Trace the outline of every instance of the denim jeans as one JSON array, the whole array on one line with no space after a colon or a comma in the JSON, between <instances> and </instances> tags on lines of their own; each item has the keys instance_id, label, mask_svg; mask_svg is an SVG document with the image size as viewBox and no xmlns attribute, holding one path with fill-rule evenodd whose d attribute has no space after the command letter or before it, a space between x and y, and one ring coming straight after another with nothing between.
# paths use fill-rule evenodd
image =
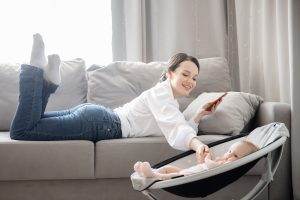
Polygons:
<instances>
[{"instance_id":1,"label":"denim jeans","mask_svg":"<svg viewBox=\"0 0 300 200\"><path fill-rule=\"evenodd\" d=\"M19 103L13 120L11 126L10 133L11 139L22 140L36 140L40 141L53 140L85 140L96 141L108 139L122 138L121 125L120 119L117 114L110 109L100 105L86 103L71 109L62 111L45 112L45 110L50 94L55 92L58 86L50 82L43 79L43 70L33 66L27 65L22 65L21 67L19 88L20 92L19 97Z\"/></svg>"}]
</instances>

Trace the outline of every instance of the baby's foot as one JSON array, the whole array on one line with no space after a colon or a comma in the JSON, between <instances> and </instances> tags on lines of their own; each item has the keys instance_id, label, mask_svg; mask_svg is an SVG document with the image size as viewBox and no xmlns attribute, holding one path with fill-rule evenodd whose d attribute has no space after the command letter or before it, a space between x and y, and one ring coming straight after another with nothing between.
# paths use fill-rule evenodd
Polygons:
<instances>
[{"instance_id":1,"label":"baby's foot","mask_svg":"<svg viewBox=\"0 0 300 200\"><path fill-rule=\"evenodd\" d=\"M31 55L30 61L30 65L41 68L42 70L47 65L47 61L45 55L45 46L42 37L39 33L33 35L33 43Z\"/></svg>"},{"instance_id":2,"label":"baby's foot","mask_svg":"<svg viewBox=\"0 0 300 200\"><path fill-rule=\"evenodd\" d=\"M143 175L143 177L148 178L154 178L158 176L153 172L153 170L150 165L149 162L143 162L142 164L141 162L140 169L140 170Z\"/></svg>"},{"instance_id":3,"label":"baby's foot","mask_svg":"<svg viewBox=\"0 0 300 200\"><path fill-rule=\"evenodd\" d=\"M143 162L139 161L135 163L134 166L134 171L138 173L141 177L142 176L141 172L141 168L140 167L142 163Z\"/></svg>"},{"instance_id":4,"label":"baby's foot","mask_svg":"<svg viewBox=\"0 0 300 200\"><path fill-rule=\"evenodd\" d=\"M53 55L48 55L48 63L44 70L44 78L49 81L57 85L59 85L61 81L60 69L60 65L61 61L59 55L55 54L51 54Z\"/></svg>"}]
</instances>

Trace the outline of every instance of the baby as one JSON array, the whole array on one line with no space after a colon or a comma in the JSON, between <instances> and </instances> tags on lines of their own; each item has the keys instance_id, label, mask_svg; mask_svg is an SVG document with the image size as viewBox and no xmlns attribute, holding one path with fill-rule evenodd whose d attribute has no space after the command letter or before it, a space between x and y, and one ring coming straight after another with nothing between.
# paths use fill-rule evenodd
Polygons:
<instances>
[{"instance_id":1,"label":"baby","mask_svg":"<svg viewBox=\"0 0 300 200\"><path fill-rule=\"evenodd\" d=\"M210 153L206 153L205 157L204 162L185 169L183 169L173 166L169 165L156 169L152 169L149 162L137 162L134 166L134 170L141 176L147 178L158 178L164 180L170 179L173 177L184 175L189 175L209 169L219 166L221 164L227 163L236 160L254 152L259 149L252 143L246 140L242 140L235 143L231 145L228 152L226 152L222 157L217 157L212 161Z\"/></svg>"}]
</instances>

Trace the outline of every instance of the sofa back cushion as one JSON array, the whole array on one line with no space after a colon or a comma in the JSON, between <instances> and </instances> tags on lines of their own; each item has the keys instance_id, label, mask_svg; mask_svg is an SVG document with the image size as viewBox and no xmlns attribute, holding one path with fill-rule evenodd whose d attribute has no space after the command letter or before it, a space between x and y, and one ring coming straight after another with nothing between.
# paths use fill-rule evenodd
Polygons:
<instances>
[{"instance_id":1,"label":"sofa back cushion","mask_svg":"<svg viewBox=\"0 0 300 200\"><path fill-rule=\"evenodd\" d=\"M160 77L163 71L167 69L166 63L162 62L153 62L149 63L135 62L114 62L106 66L93 65L87 70L88 88L87 101L90 103L100 104L112 108L112 109L121 106L130 101L139 95L144 91L152 87L159 82ZM199 59L200 68L200 72L196 87L189 96L179 99L180 109L184 110L190 102L196 98L200 94L204 92L218 92L231 90L231 82L227 60L218 56L214 58Z\"/></svg>"},{"instance_id":2,"label":"sofa back cushion","mask_svg":"<svg viewBox=\"0 0 300 200\"><path fill-rule=\"evenodd\" d=\"M127 62L114 62L106 66L100 66L94 65L87 70L88 87L87 102L91 103L100 104L111 108L115 108L120 106L130 101L134 98L140 95L143 91L148 89L154 86L159 80L161 74L166 67L163 63L150 63L148 64L140 62Z\"/></svg>"},{"instance_id":3,"label":"sofa back cushion","mask_svg":"<svg viewBox=\"0 0 300 200\"><path fill-rule=\"evenodd\" d=\"M48 111L60 110L70 108L82 103L86 102L87 85L87 81L85 75L85 64L84 60L80 59L76 59L68 61L62 61L61 66L61 71L62 81L60 85L55 94L51 95L49 101L48 105L46 109ZM0 64L0 128L1 131L9 130L11 121L16 110L17 105L18 101L19 91L19 80L20 64Z\"/></svg>"}]
</instances>

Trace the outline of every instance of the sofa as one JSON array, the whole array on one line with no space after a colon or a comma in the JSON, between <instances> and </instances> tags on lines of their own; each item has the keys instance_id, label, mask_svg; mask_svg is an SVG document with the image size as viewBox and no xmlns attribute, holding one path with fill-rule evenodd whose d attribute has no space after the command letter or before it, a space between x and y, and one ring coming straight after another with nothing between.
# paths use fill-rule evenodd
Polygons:
<instances>
[{"instance_id":1,"label":"sofa","mask_svg":"<svg viewBox=\"0 0 300 200\"><path fill-rule=\"evenodd\" d=\"M117 199L146 199L140 192L134 191L129 178L133 171L132 165L139 160L146 160L154 164L181 153L181 151L171 148L163 137L126 138L100 141L95 143L88 141L18 141L10 139L9 132L9 126L16 108L18 96L18 87L19 63L0 63L0 200L33 200L37 199L54 200L83 200L106 199L110 200ZM137 96L143 91L155 85L158 81L162 72L167 67L164 62L143 63L139 62L114 62L107 65L98 65L86 66L83 59L75 59L68 61L63 61L61 65L62 82L56 93L51 96L46 110L60 110L69 108L85 102L100 104L113 108L120 106ZM228 64L225 58L216 57L212 58L199 59L201 69L196 89L187 97L179 99L180 107L182 111L200 94L204 92L219 92L232 90ZM287 140L281 161L274 179L258 198L263 200L292 199L290 156L290 142ZM247 133L255 128L275 121L284 123L290 131L291 123L290 105L284 103L263 101L257 109L252 119L246 124L242 131ZM264 157L242 178L209 196L203 199L239 199L249 191L257 182L266 162ZM228 137L228 134L208 134L202 133L198 136L205 144ZM152 191L159 199L182 199L182 198L161 190Z\"/></svg>"}]
</instances>

